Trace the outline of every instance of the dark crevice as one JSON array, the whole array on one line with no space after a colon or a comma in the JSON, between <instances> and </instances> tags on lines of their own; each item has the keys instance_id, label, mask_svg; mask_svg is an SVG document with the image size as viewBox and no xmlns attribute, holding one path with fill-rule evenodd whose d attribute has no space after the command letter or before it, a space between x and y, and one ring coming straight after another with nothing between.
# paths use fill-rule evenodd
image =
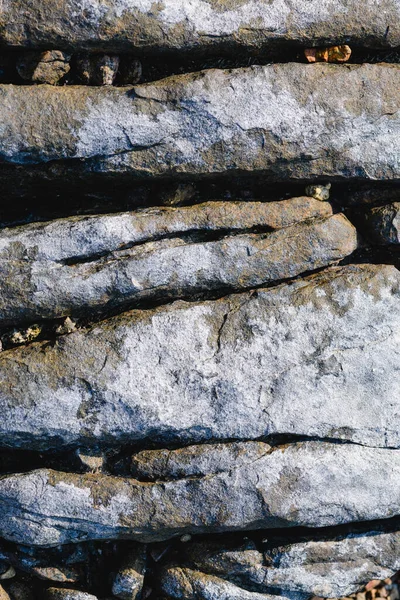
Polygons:
<instances>
[{"instance_id":1,"label":"dark crevice","mask_svg":"<svg viewBox=\"0 0 400 600\"><path fill-rule=\"evenodd\" d=\"M154 51L143 53L139 51L134 54L127 54L105 53L111 56L120 56L120 67L116 75L114 85L119 86L132 84L153 82L171 76L190 73L208 69L230 69L272 64L283 64L292 62L307 63L304 52L306 48L313 47L312 43L308 46L290 43L270 44L262 48L252 48L248 49L237 47L228 51L222 48L218 51L190 50L186 52L171 51L162 53ZM384 63L395 64L400 63L400 48L373 49L351 44L352 52L351 59L345 64ZM19 74L16 67L18 60L31 50L16 48L2 48L0 52L0 83L22 85L29 85L30 81L24 80ZM59 81L58 85L84 85L77 68L77 59L84 56L100 56L100 53L75 54L70 59L71 70ZM139 59L142 66L142 73L139 81L127 81L124 67L135 59ZM49 49L43 47L42 52Z\"/></svg>"}]
</instances>

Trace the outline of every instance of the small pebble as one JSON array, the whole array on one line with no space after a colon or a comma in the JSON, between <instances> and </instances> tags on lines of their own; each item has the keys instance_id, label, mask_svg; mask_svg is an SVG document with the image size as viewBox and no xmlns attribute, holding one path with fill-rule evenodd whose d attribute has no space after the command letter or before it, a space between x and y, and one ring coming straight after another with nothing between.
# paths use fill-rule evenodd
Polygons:
<instances>
[{"instance_id":1,"label":"small pebble","mask_svg":"<svg viewBox=\"0 0 400 600\"><path fill-rule=\"evenodd\" d=\"M0 574L0 580L4 580L11 579L16 576L16 572L13 566L9 566L5 571Z\"/></svg>"},{"instance_id":2,"label":"small pebble","mask_svg":"<svg viewBox=\"0 0 400 600\"><path fill-rule=\"evenodd\" d=\"M112 86L118 73L119 63L119 56L103 55L90 55L78 58L77 63L77 74L81 82L87 85L104 86Z\"/></svg>"},{"instance_id":3,"label":"small pebble","mask_svg":"<svg viewBox=\"0 0 400 600\"><path fill-rule=\"evenodd\" d=\"M191 541L192 540L192 536L190 534L186 534L182 536L181 535L180 541L183 543L187 543Z\"/></svg>"},{"instance_id":4,"label":"small pebble","mask_svg":"<svg viewBox=\"0 0 400 600\"><path fill-rule=\"evenodd\" d=\"M350 59L352 52L351 48L347 45L336 46L323 48L310 48L305 50L304 53L306 58L309 63L321 62L338 63L342 63L346 62Z\"/></svg>"},{"instance_id":5,"label":"small pebble","mask_svg":"<svg viewBox=\"0 0 400 600\"><path fill-rule=\"evenodd\" d=\"M307 186L305 192L307 196L314 198L320 201L325 201L329 200L330 196L331 184L329 183L324 186L319 184L317 185L313 185Z\"/></svg>"},{"instance_id":6,"label":"small pebble","mask_svg":"<svg viewBox=\"0 0 400 600\"><path fill-rule=\"evenodd\" d=\"M61 51L55 50L42 52L34 51L24 53L18 60L16 65L17 71L21 78L32 83L44 84L45 83L53 85L57 84L70 70L70 63L71 55Z\"/></svg>"}]
</instances>

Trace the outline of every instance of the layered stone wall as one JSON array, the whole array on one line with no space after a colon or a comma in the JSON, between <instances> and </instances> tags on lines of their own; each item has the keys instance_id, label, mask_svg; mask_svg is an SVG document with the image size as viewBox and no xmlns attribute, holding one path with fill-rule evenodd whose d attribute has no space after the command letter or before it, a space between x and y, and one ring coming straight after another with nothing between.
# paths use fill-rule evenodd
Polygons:
<instances>
[{"instance_id":1,"label":"layered stone wall","mask_svg":"<svg viewBox=\"0 0 400 600\"><path fill-rule=\"evenodd\" d=\"M400 570L400 214L400 3L396 0L372 1L210 0L84 0L0 0L0 187L2 194L0 233L0 600L306 600L312 597L400 600L397 574Z\"/></svg>"}]
</instances>

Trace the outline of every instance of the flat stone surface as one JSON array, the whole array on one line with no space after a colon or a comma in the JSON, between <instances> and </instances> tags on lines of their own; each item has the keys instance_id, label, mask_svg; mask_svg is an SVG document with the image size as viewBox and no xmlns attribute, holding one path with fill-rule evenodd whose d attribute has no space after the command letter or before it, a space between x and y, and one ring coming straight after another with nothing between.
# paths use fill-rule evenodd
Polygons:
<instances>
[{"instance_id":1,"label":"flat stone surface","mask_svg":"<svg viewBox=\"0 0 400 600\"><path fill-rule=\"evenodd\" d=\"M87 49L122 51L131 51L137 49L177 50L198 49L214 49L242 47L258 48L264 47L274 41L281 42L287 41L311 44L353 42L358 45L389 46L400 46L400 8L397 0L380 0L379 5L373 0L365 0L361 3L356 0L312 0L305 3L292 0L191 0L164 0L156 4L151 0L86 0L83 6L78 0L7 0L2 2L0 13L0 40L2 44L68 48L76 50Z\"/></svg>"},{"instance_id":2,"label":"flat stone surface","mask_svg":"<svg viewBox=\"0 0 400 600\"><path fill-rule=\"evenodd\" d=\"M186 534L197 534L301 526L322 527L354 522L389 518L400 514L400 450L369 448L354 444L334 444L319 442L306 442L279 447L251 464L237 467L230 463L226 472L200 478L188 478L170 482L142 483L132 479L95 474L80 475L44 469L0 478L0 535L7 540L34 546L53 546L86 540L131 539L144 542L159 541ZM365 495L365 490L373 480L374 484ZM390 473L391 485L386 484Z\"/></svg>"},{"instance_id":3,"label":"flat stone surface","mask_svg":"<svg viewBox=\"0 0 400 600\"><path fill-rule=\"evenodd\" d=\"M94 312L124 307L133 302L169 300L201 293L241 290L293 277L305 272L333 264L351 254L357 247L357 232L344 215L338 213L328 218L297 224L292 227L265 234L247 233L223 236L215 241L202 241L198 238L186 239L181 236L135 245L131 242L121 247L121 238L130 234L121 227L112 243L110 239L115 219L103 219L97 227L97 237L103 228L109 226L109 232L102 243L96 243L96 237L83 233L82 238L94 240L80 243L84 254L58 260L48 260L40 255L40 246L35 244L35 237L45 238L45 244L51 245L54 235L22 235L18 241L18 232L14 232L11 239L5 240L5 247L0 252L4 259L0 268L0 324L13 326L21 321L33 323L37 320L69 316L93 316ZM67 223L62 238L58 239L53 250L45 250L42 254L55 254L73 225ZM98 254L85 253L87 246L104 247L109 240L111 249ZM73 246L77 239L82 239L78 230L66 244L66 248ZM150 218L149 229L154 221ZM175 230L180 225L175 221ZM163 235L162 226L158 231Z\"/></svg>"},{"instance_id":4,"label":"flat stone surface","mask_svg":"<svg viewBox=\"0 0 400 600\"><path fill-rule=\"evenodd\" d=\"M62 336L53 343L41 342L0 353L0 445L17 448L42 449L70 444L83 446L119 444L150 440L160 443L189 444L220 440L248 440L279 433L347 440L371 446L400 447L399 418L399 369L400 274L395 267L382 265L360 265L331 269L318 275L266 290L235 295L216 301L194 303L179 302L152 310L130 312L102 322L89 329Z\"/></svg>"},{"instance_id":5,"label":"flat stone surface","mask_svg":"<svg viewBox=\"0 0 400 600\"><path fill-rule=\"evenodd\" d=\"M0 144L2 161L14 166L16 179L21 177L16 165L26 165L22 177L28 177L31 166L37 176L64 178L69 181L88 176L124 174L128 176L201 175L256 171L270 179L314 179L323 177L394 180L400 179L400 102L398 91L400 84L400 65L308 65L289 63L230 70L211 70L168 78L154 83L129 88L73 86L0 86Z\"/></svg>"},{"instance_id":6,"label":"flat stone surface","mask_svg":"<svg viewBox=\"0 0 400 600\"><path fill-rule=\"evenodd\" d=\"M391 577L400 567L399 551L400 535L398 531L387 533L376 531L368 532L335 539L322 539L291 544L270 549L263 554L250 542L241 546L212 542L193 543L187 546L182 566L226 579L243 588L265 593L281 594L293 598L308 598L312 596L335 598L345 597L358 591L370 580L381 580Z\"/></svg>"}]
</instances>

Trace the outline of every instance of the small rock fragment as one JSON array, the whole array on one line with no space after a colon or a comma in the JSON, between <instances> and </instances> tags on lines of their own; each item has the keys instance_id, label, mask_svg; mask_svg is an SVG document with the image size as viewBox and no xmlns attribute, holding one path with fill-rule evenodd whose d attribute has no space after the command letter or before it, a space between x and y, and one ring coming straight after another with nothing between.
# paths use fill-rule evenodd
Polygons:
<instances>
[{"instance_id":1,"label":"small rock fragment","mask_svg":"<svg viewBox=\"0 0 400 600\"><path fill-rule=\"evenodd\" d=\"M317 200L322 201L328 201L330 197L330 193L331 185L329 182L327 185L311 185L306 187L306 194L311 197Z\"/></svg>"},{"instance_id":2,"label":"small rock fragment","mask_svg":"<svg viewBox=\"0 0 400 600\"><path fill-rule=\"evenodd\" d=\"M101 471L103 467L104 463L104 455L101 453L89 453L88 451L82 452L79 448L76 453L81 463L82 467L84 467L85 472L97 473Z\"/></svg>"},{"instance_id":3,"label":"small rock fragment","mask_svg":"<svg viewBox=\"0 0 400 600\"><path fill-rule=\"evenodd\" d=\"M63 335L67 334L72 333L77 330L76 324L70 317L66 317L60 325L56 328L55 333L58 335Z\"/></svg>"},{"instance_id":4,"label":"small rock fragment","mask_svg":"<svg viewBox=\"0 0 400 600\"><path fill-rule=\"evenodd\" d=\"M61 588L49 588L47 591L47 599L50 600L98 600L96 596L88 593L79 591L77 590ZM0 600L2 600L1 595Z\"/></svg>"},{"instance_id":5,"label":"small rock fragment","mask_svg":"<svg viewBox=\"0 0 400 600\"><path fill-rule=\"evenodd\" d=\"M7 569L0 573L0 580L4 580L11 579L16 576L16 572L13 566L8 566L8 568Z\"/></svg>"},{"instance_id":6,"label":"small rock fragment","mask_svg":"<svg viewBox=\"0 0 400 600\"><path fill-rule=\"evenodd\" d=\"M350 59L352 52L351 48L347 45L341 45L339 46L328 47L322 48L309 48L304 51L306 59L310 63L321 62L338 63L342 63L346 62Z\"/></svg>"},{"instance_id":7,"label":"small rock fragment","mask_svg":"<svg viewBox=\"0 0 400 600\"><path fill-rule=\"evenodd\" d=\"M9 595L0 584L0 600L11 600Z\"/></svg>"},{"instance_id":8,"label":"small rock fragment","mask_svg":"<svg viewBox=\"0 0 400 600\"><path fill-rule=\"evenodd\" d=\"M16 329L5 335L3 339L10 345L14 346L23 344L31 342L38 338L42 331L42 326L38 324L35 324L24 330L16 330Z\"/></svg>"},{"instance_id":9,"label":"small rock fragment","mask_svg":"<svg viewBox=\"0 0 400 600\"><path fill-rule=\"evenodd\" d=\"M143 587L146 565L146 546L139 545L130 551L124 560L119 571L114 579L112 587L112 592L115 597L124 600L135 600L140 597Z\"/></svg>"},{"instance_id":10,"label":"small rock fragment","mask_svg":"<svg viewBox=\"0 0 400 600\"><path fill-rule=\"evenodd\" d=\"M120 68L120 73L121 77L120 81L122 85L128 85L135 84L139 83L142 77L142 63L138 58L127 57L121 61Z\"/></svg>"},{"instance_id":11,"label":"small rock fragment","mask_svg":"<svg viewBox=\"0 0 400 600\"><path fill-rule=\"evenodd\" d=\"M39 578L45 580L62 583L77 583L80 579L80 575L79 571L75 568L71 567L41 567L33 567L31 572Z\"/></svg>"},{"instance_id":12,"label":"small rock fragment","mask_svg":"<svg viewBox=\"0 0 400 600\"><path fill-rule=\"evenodd\" d=\"M180 541L183 543L187 543L191 541L192 540L192 536L190 534L186 534L182 536L181 535Z\"/></svg>"},{"instance_id":13,"label":"small rock fragment","mask_svg":"<svg viewBox=\"0 0 400 600\"><path fill-rule=\"evenodd\" d=\"M119 56L101 55L83 56L77 60L77 74L81 82L87 85L104 86L110 86L114 83L119 67Z\"/></svg>"},{"instance_id":14,"label":"small rock fragment","mask_svg":"<svg viewBox=\"0 0 400 600\"><path fill-rule=\"evenodd\" d=\"M23 80L41 84L45 83L53 85L57 84L70 70L70 63L71 55L61 51L55 50L42 52L34 51L27 52L22 55L17 62L16 68L18 73Z\"/></svg>"}]
</instances>

